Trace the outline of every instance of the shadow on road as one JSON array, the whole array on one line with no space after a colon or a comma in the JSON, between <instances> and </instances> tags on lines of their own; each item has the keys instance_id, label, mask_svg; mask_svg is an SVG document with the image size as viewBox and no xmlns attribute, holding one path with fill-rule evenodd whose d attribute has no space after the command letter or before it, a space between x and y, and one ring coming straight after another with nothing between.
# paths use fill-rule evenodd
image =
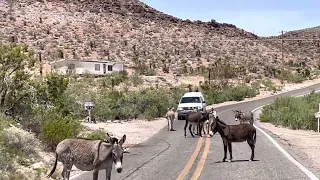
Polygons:
<instances>
[{"instance_id":1,"label":"shadow on road","mask_svg":"<svg viewBox=\"0 0 320 180\"><path fill-rule=\"evenodd\" d=\"M249 160L233 160L230 162L249 162ZM217 161L214 163L230 163L228 161L222 162L224 161ZM251 160L254 161L260 161L258 160Z\"/></svg>"}]
</instances>

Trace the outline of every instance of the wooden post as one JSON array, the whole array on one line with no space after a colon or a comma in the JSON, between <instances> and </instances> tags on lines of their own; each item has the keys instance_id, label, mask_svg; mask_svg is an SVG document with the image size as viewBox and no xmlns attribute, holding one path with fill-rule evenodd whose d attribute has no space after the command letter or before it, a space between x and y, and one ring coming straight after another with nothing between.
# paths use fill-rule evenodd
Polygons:
<instances>
[{"instance_id":1,"label":"wooden post","mask_svg":"<svg viewBox=\"0 0 320 180\"><path fill-rule=\"evenodd\" d=\"M320 118L317 118L317 122L318 120L317 125L317 131L319 134L320 126L319 128L320 124ZM320 102L319 104L319 113L320 111Z\"/></svg>"},{"instance_id":2,"label":"wooden post","mask_svg":"<svg viewBox=\"0 0 320 180\"><path fill-rule=\"evenodd\" d=\"M319 130L320 118L318 118L318 132L319 134Z\"/></svg>"}]
</instances>

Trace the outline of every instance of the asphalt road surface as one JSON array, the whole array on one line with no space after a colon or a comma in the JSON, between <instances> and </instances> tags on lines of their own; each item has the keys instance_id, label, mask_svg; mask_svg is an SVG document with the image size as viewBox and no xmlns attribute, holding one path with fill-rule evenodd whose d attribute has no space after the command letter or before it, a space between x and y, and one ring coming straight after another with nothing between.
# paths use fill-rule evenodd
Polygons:
<instances>
[{"instance_id":1,"label":"asphalt road surface","mask_svg":"<svg viewBox=\"0 0 320 180\"><path fill-rule=\"evenodd\" d=\"M192 138L188 130L186 139L184 135L183 129L185 122L184 120L179 120L174 122L174 128L178 131L169 132L164 128L157 134L146 141L130 149L130 153L124 155L123 170L120 174L116 172L114 166L111 180L170 180L197 179L202 180L213 179L222 180L226 179L231 180L251 179L268 180L272 179L277 180L294 179L299 180L310 179L300 169L286 158L261 132L257 130L257 139L255 153L255 161L250 162L248 161L251 154L249 146L246 142L240 143L233 143L233 162L221 162L223 155L223 144L220 136L218 133L211 138L199 138L199 136ZM272 102L276 97L283 96L295 96L308 93L312 90L320 90L320 84L289 92L263 99L226 106L218 108L219 117L229 124L239 124L234 121L234 115L231 109L252 110L262 105ZM85 173L73 179L80 180L87 180L92 179L92 172L85 172ZM100 171L99 176L99 180L105 180L105 171ZM226 158L229 159L229 151Z\"/></svg>"}]
</instances>

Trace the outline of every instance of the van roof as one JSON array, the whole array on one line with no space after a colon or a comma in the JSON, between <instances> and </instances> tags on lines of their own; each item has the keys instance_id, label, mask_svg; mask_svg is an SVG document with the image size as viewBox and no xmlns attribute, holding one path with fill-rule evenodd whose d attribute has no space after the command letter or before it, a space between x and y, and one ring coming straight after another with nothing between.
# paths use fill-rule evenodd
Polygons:
<instances>
[{"instance_id":1,"label":"van roof","mask_svg":"<svg viewBox=\"0 0 320 180\"><path fill-rule=\"evenodd\" d=\"M201 92L188 92L184 94L183 97L196 97L203 96Z\"/></svg>"}]
</instances>

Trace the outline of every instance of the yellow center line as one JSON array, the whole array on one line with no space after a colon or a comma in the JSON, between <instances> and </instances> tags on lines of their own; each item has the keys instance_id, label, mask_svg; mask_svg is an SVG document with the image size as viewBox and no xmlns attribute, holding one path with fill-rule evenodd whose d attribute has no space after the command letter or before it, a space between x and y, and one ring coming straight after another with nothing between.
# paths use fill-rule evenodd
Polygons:
<instances>
[{"instance_id":1,"label":"yellow center line","mask_svg":"<svg viewBox=\"0 0 320 180\"><path fill-rule=\"evenodd\" d=\"M195 161L197 156L198 156L199 153L202 145L203 139L204 138L199 138L197 145L193 153L185 167L180 174L176 180L183 180L188 173Z\"/></svg>"},{"instance_id":2,"label":"yellow center line","mask_svg":"<svg viewBox=\"0 0 320 180\"><path fill-rule=\"evenodd\" d=\"M194 172L192 177L191 180L198 180L198 178L199 178L205 163L210 147L210 141L211 143L210 139L212 138L206 138L204 150L200 160L196 169L195 172Z\"/></svg>"}]
</instances>

